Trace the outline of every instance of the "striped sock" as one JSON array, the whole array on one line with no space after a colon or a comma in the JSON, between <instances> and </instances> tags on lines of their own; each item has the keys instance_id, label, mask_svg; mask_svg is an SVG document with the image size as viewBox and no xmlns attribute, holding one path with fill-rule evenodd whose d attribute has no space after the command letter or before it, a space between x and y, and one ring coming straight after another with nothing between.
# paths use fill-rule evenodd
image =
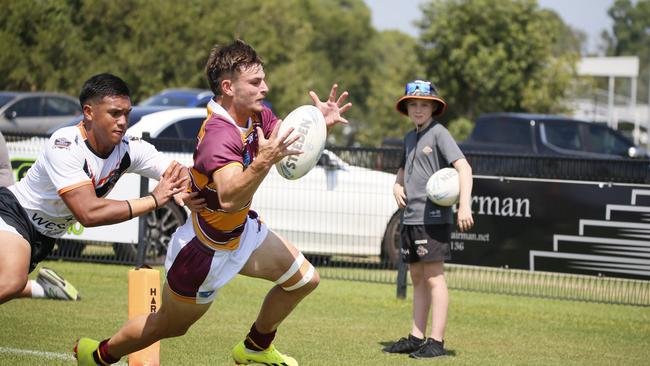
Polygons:
<instances>
[{"instance_id":1,"label":"striped sock","mask_svg":"<svg viewBox=\"0 0 650 366\"><path fill-rule=\"evenodd\" d=\"M262 351L268 348L271 344L276 334L276 330L266 334L261 333L256 329L255 324L253 324L244 342L246 348L250 350L258 351Z\"/></svg>"},{"instance_id":2,"label":"striped sock","mask_svg":"<svg viewBox=\"0 0 650 366\"><path fill-rule=\"evenodd\" d=\"M106 340L101 341L97 349L93 354L93 358L98 365L107 366L111 364L119 362L119 358L115 358L111 356L108 352L108 348L107 343L109 339L104 339Z\"/></svg>"}]
</instances>

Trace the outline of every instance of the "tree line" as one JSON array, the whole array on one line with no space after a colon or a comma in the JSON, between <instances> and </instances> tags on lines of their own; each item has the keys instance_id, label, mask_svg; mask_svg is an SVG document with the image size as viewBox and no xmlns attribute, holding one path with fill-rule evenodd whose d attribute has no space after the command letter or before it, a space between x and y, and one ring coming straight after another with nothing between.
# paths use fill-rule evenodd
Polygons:
<instances>
[{"instance_id":1,"label":"tree line","mask_svg":"<svg viewBox=\"0 0 650 366\"><path fill-rule=\"evenodd\" d=\"M95 73L111 72L125 79L131 88L135 103L165 88L176 87L208 88L203 71L210 47L239 38L254 46L263 59L270 89L269 99L277 115L282 117L298 105L311 103L306 91L313 90L324 97L334 81L347 91L354 106L349 112L350 128L337 130L331 142L340 145L379 146L385 138L400 138L412 126L393 109L406 81L418 78L428 78L436 84L451 108L443 120L459 139L471 129L471 121L481 113L495 111L516 111L555 113L565 110L562 102L572 92L576 64L585 36L565 25L556 13L540 8L535 0L434 0L423 3L418 24L421 34L418 39L397 31L378 31L372 27L370 10L362 0L190 0L186 1L154 0L0 0L0 46L0 90L47 90L77 95L82 82ZM631 48L618 41L624 38L617 22L608 40L611 51L622 55ZM647 9L647 1L617 0L613 8ZM614 17L624 23L626 18L617 10ZM636 21L647 25L649 16ZM648 57L646 31L644 57Z\"/></svg>"}]
</instances>

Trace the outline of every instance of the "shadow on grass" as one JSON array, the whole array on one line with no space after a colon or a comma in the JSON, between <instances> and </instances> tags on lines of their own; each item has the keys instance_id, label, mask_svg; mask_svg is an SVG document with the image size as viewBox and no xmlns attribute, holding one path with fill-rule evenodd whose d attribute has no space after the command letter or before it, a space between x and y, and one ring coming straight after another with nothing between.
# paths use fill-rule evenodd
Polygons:
<instances>
[{"instance_id":1,"label":"shadow on grass","mask_svg":"<svg viewBox=\"0 0 650 366\"><path fill-rule=\"evenodd\" d=\"M451 349L445 349L446 353L446 355L440 357L454 357L458 354L457 353L455 350ZM395 343L397 341L381 341L377 343L382 346L382 350L385 346L386 347ZM390 354L399 354L397 353L389 353L385 352L383 353ZM405 354L405 355L409 356L406 354Z\"/></svg>"}]
</instances>

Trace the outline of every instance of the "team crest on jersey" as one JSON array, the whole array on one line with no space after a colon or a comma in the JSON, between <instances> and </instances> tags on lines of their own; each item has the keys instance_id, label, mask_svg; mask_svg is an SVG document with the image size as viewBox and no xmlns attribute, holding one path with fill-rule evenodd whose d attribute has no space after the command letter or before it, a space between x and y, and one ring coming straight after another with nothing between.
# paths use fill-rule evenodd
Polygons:
<instances>
[{"instance_id":1,"label":"team crest on jersey","mask_svg":"<svg viewBox=\"0 0 650 366\"><path fill-rule=\"evenodd\" d=\"M96 193L100 191L98 197L102 197L105 195L114 187L121 175L120 171L116 169L110 172L110 174L106 177L104 181L99 184L96 188Z\"/></svg>"},{"instance_id":2,"label":"team crest on jersey","mask_svg":"<svg viewBox=\"0 0 650 366\"><path fill-rule=\"evenodd\" d=\"M208 298L214 293L214 289L213 291L202 291L198 292L198 296L202 298Z\"/></svg>"},{"instance_id":3,"label":"team crest on jersey","mask_svg":"<svg viewBox=\"0 0 650 366\"><path fill-rule=\"evenodd\" d=\"M57 148L61 149L65 149L69 150L70 149L71 141L70 141L66 138L57 138L54 142L54 147Z\"/></svg>"},{"instance_id":4,"label":"team crest on jersey","mask_svg":"<svg viewBox=\"0 0 650 366\"><path fill-rule=\"evenodd\" d=\"M247 135L244 141L244 145L242 153L242 159L244 168L245 167L249 166L253 160L256 154L257 146L257 133L255 127L261 125L257 124L254 124L253 130Z\"/></svg>"}]
</instances>

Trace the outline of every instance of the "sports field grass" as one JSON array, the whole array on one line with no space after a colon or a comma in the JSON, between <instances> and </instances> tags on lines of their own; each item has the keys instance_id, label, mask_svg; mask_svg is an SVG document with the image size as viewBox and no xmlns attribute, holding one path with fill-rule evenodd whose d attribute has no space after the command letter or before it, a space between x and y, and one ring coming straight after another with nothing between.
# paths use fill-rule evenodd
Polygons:
<instances>
[{"instance_id":1,"label":"sports field grass","mask_svg":"<svg viewBox=\"0 0 650 366\"><path fill-rule=\"evenodd\" d=\"M650 358L650 308L544 299L459 291L451 291L450 317L447 330L446 344L451 356L433 360L413 360L404 355L388 355L381 352L382 345L406 334L410 327L411 290L407 300L396 300L394 285L323 279L318 289L306 299L281 327L275 343L282 352L293 355L304 365L415 365L432 363L462 365L648 365ZM71 355L72 344L77 336L108 337L127 318L127 266L58 262L45 262L76 285L84 298L79 303L47 300L16 300L0 306L0 365L75 365ZM254 319L269 283L239 276L222 290L209 312L183 337L163 341L161 345L162 365L231 365L230 348L244 337Z\"/></svg>"}]
</instances>

